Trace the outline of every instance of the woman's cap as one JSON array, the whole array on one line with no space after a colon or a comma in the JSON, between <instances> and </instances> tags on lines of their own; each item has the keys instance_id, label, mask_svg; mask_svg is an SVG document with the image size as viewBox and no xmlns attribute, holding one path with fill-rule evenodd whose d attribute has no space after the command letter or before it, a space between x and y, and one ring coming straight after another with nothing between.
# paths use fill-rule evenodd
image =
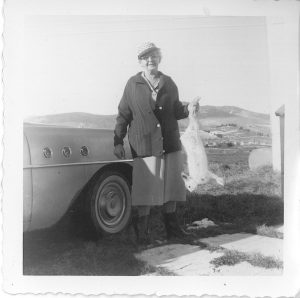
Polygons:
<instances>
[{"instance_id":1,"label":"woman's cap","mask_svg":"<svg viewBox=\"0 0 300 298\"><path fill-rule=\"evenodd\" d=\"M155 50L161 50L152 42L146 42L142 43L138 48L138 52L137 50L138 56L138 58L140 58L146 54L151 52Z\"/></svg>"}]
</instances>

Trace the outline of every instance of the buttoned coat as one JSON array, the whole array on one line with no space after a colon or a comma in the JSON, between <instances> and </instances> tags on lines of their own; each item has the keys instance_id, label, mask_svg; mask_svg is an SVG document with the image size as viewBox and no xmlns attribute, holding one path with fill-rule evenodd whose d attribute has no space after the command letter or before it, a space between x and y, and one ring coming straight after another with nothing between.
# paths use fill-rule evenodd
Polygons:
<instances>
[{"instance_id":1,"label":"buttoned coat","mask_svg":"<svg viewBox=\"0 0 300 298\"><path fill-rule=\"evenodd\" d=\"M118 114L116 120L114 144L123 144L123 140L128 130L128 137L133 153L133 157L160 156L164 153L169 153L181 150L180 134L177 120L188 117L188 112L187 105L182 104L179 98L178 89L172 78L160 72L159 88L155 102L151 96L152 91L140 72L129 79L125 87L124 92L118 107Z\"/></svg>"}]
</instances>

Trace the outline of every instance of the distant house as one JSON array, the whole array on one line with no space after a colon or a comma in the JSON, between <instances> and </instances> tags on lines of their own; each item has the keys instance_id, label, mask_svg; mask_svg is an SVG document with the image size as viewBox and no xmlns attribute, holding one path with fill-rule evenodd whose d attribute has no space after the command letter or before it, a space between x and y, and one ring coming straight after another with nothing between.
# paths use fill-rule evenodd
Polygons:
<instances>
[{"instance_id":1,"label":"distant house","mask_svg":"<svg viewBox=\"0 0 300 298\"><path fill-rule=\"evenodd\" d=\"M213 141L209 141L208 144L209 147L213 147L217 145L217 142Z\"/></svg>"},{"instance_id":2,"label":"distant house","mask_svg":"<svg viewBox=\"0 0 300 298\"><path fill-rule=\"evenodd\" d=\"M213 134L216 136L220 138L223 138L223 134L217 133L218 134Z\"/></svg>"}]
</instances>

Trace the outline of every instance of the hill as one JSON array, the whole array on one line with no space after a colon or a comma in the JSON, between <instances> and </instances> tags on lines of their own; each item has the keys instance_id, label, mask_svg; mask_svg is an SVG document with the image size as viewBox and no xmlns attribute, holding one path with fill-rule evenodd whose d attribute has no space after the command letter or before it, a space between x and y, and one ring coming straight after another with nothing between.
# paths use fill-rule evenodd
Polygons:
<instances>
[{"instance_id":1,"label":"hill","mask_svg":"<svg viewBox=\"0 0 300 298\"><path fill-rule=\"evenodd\" d=\"M210 130L219 126L225 126L229 124L234 124L234 125L252 130L265 131L265 132L269 131L270 120L269 119L269 115L250 111L232 106L201 106L200 111L200 118L203 129ZM25 119L25 122L58 125L87 128L114 128L116 115L100 115L77 112L67 113L49 115L32 117ZM180 129L183 130L188 126L188 119L184 119L179 122Z\"/></svg>"},{"instance_id":2,"label":"hill","mask_svg":"<svg viewBox=\"0 0 300 298\"><path fill-rule=\"evenodd\" d=\"M268 114L258 113L232 106L200 106L200 121L203 129L210 130L216 128L220 126L225 126L230 124L255 131L266 133L270 133L270 118ZM188 124L188 119L182 119L179 123L181 129L185 129Z\"/></svg>"},{"instance_id":3,"label":"hill","mask_svg":"<svg viewBox=\"0 0 300 298\"><path fill-rule=\"evenodd\" d=\"M267 145L271 145L270 130L270 124L269 115L250 111L232 106L201 106L200 110L201 136L204 142L209 146L217 146L221 144L246 145L254 144ZM67 113L32 117L25 119L25 122L52 125L83 128L95 128L113 129L115 125L116 115L100 115L77 112ZM179 120L180 131L183 132L186 128L188 124L188 119Z\"/></svg>"}]
</instances>

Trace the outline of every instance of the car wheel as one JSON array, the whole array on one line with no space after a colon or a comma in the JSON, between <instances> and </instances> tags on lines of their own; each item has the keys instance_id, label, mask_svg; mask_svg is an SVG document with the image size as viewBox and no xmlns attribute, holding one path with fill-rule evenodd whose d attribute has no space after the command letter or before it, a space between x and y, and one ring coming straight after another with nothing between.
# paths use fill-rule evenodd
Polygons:
<instances>
[{"instance_id":1,"label":"car wheel","mask_svg":"<svg viewBox=\"0 0 300 298\"><path fill-rule=\"evenodd\" d=\"M130 220L131 212L131 202L130 185L125 176L117 172L106 172L99 177L92 188L92 194L90 198L90 213L93 225L97 232L109 234L117 233L125 228Z\"/></svg>"}]
</instances>

